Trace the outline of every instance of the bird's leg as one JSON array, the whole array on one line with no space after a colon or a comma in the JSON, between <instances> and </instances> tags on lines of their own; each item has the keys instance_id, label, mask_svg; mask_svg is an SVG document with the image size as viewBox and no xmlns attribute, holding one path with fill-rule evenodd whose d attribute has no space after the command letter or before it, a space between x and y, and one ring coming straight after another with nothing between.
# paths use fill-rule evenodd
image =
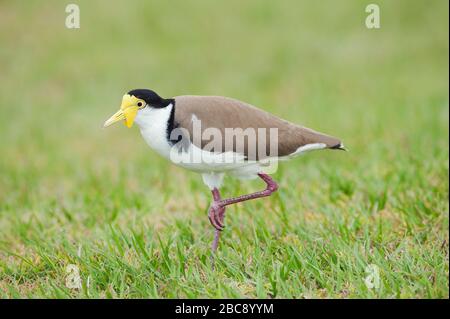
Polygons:
<instances>
[{"instance_id":1,"label":"bird's leg","mask_svg":"<svg viewBox=\"0 0 450 319\"><path fill-rule=\"evenodd\" d=\"M211 247L213 254L217 249L220 236L220 230L213 223L212 216L214 213L210 208L209 217L211 222L215 228L214 237L212 248ZM221 200L220 191L216 188L215 187L212 191L214 202L217 202ZM225 215L225 207L223 207L219 210L218 219L219 217L221 223L223 224L223 222Z\"/></svg>"},{"instance_id":2,"label":"bird's leg","mask_svg":"<svg viewBox=\"0 0 450 319\"><path fill-rule=\"evenodd\" d=\"M209 217L211 224L215 227L217 231L221 231L224 227L223 222L223 210L226 206L237 203L253 199L269 196L278 189L278 185L269 175L262 173L258 173L258 175L266 184L266 189L262 191L257 192L240 196L234 198L214 200L214 201L210 208Z\"/></svg>"}]
</instances>

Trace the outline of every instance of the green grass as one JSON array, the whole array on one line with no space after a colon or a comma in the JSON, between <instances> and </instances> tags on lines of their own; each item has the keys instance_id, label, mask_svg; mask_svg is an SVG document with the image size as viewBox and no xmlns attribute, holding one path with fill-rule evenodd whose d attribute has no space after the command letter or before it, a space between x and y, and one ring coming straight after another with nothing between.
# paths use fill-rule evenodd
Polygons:
<instances>
[{"instance_id":1,"label":"green grass","mask_svg":"<svg viewBox=\"0 0 450 319\"><path fill-rule=\"evenodd\" d=\"M364 27L366 1L222 1L179 1L135 2L78 1L81 11L81 30L64 29L64 1L1 1L0 6L0 296L7 298L163 297L364 298L449 298L448 143L448 1L377 1L381 8L381 30L369 30ZM213 233L207 217L210 195L198 175L170 165L147 147L136 128L129 130L120 125L107 130L100 129L103 121L115 112L125 91L140 87L152 88L165 97L184 94L226 95L250 102L289 120L341 137L351 152L315 152L282 165L274 176L281 189L272 197L229 208L214 272L210 266L210 245ZM228 177L222 193L229 197L263 188L257 181L242 183ZM80 290L65 288L66 268L71 263L79 267L84 286ZM365 268L372 263L380 268L381 288L367 289Z\"/></svg>"}]
</instances>

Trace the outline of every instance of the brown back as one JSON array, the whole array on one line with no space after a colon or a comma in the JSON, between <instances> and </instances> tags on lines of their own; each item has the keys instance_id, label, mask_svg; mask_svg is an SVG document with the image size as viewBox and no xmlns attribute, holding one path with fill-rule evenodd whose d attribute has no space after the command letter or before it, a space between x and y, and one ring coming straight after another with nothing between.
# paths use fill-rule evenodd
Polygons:
<instances>
[{"instance_id":1,"label":"brown back","mask_svg":"<svg viewBox=\"0 0 450 319\"><path fill-rule=\"evenodd\" d=\"M271 144L273 149L275 142L278 149L278 157L287 156L294 153L299 147L310 144L321 143L325 144L327 148L335 147L341 143L338 139L291 123L246 103L234 99L217 96L177 96L175 100L175 114L174 119L180 128L186 129L189 133L190 141L200 148L216 152L224 152L231 151L243 154L250 160L257 160L269 155ZM215 128L221 133L222 139L220 145L215 144L212 150L213 136L203 136L197 139L193 137L194 120L200 120L202 136L207 128ZM256 145L256 149L249 146L249 141L244 131L235 129L252 129L258 133L258 129L265 129L265 133L259 130L258 139L265 136L266 145L262 144ZM229 134L225 134L226 128L233 129L235 136L231 141ZM270 133L271 128L278 129L278 136ZM246 141L243 145L235 142L240 138Z\"/></svg>"}]
</instances>

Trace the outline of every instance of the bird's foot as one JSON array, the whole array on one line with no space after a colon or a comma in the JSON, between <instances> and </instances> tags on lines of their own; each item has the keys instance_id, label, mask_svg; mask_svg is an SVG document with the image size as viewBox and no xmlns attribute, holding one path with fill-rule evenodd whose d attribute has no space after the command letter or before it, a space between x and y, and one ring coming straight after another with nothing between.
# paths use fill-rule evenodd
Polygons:
<instances>
[{"instance_id":1,"label":"bird's foot","mask_svg":"<svg viewBox=\"0 0 450 319\"><path fill-rule=\"evenodd\" d=\"M225 227L223 223L224 217L225 207L221 205L218 201L214 201L211 206L209 210L208 217L213 227L219 231L222 231Z\"/></svg>"}]
</instances>

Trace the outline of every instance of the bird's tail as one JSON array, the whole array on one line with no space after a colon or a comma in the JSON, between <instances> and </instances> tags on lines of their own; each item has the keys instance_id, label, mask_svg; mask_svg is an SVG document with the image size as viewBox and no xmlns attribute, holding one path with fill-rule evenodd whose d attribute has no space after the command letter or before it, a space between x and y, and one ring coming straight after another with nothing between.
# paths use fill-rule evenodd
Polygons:
<instances>
[{"instance_id":1,"label":"bird's tail","mask_svg":"<svg viewBox=\"0 0 450 319\"><path fill-rule=\"evenodd\" d=\"M348 151L348 147L347 149L342 142L339 143L333 146L327 148L331 149L336 150Z\"/></svg>"}]
</instances>

